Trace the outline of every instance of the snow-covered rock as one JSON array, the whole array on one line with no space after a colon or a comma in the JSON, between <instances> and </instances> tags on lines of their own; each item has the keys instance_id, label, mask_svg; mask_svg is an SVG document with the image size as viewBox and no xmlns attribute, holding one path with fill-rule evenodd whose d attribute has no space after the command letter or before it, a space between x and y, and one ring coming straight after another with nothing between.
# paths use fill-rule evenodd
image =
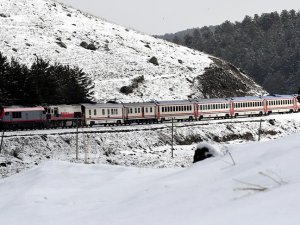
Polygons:
<instances>
[{"instance_id":1,"label":"snow-covered rock","mask_svg":"<svg viewBox=\"0 0 300 225\"><path fill-rule=\"evenodd\" d=\"M9 58L14 57L29 65L38 57L55 62L77 66L81 68L90 75L95 84L95 96L96 100L118 99L124 101L139 101L155 99L161 100L172 99L185 99L189 97L218 97L238 95L254 95L265 94L264 90L245 75L228 66L221 65L220 61L206 54L173 44L133 30L109 22L51 0L0 0L0 51ZM144 82L140 83L131 94L127 95L120 92L121 87L131 85L134 78L144 76ZM208 68L213 68L220 72L216 75L210 69L210 75L200 79ZM152 57L156 57L158 65L149 62ZM212 80L217 76L216 85ZM229 86L230 82L235 86ZM225 92L226 86L229 91ZM226 71L223 75L222 70ZM204 93L206 89L208 93Z\"/></svg>"}]
</instances>

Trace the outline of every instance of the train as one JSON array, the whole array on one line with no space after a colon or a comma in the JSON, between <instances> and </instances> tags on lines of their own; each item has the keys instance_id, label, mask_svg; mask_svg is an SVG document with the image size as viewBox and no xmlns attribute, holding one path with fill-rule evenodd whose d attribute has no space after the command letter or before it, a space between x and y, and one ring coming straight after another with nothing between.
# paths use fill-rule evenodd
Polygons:
<instances>
[{"instance_id":1,"label":"train","mask_svg":"<svg viewBox=\"0 0 300 225\"><path fill-rule=\"evenodd\" d=\"M35 107L13 106L0 106L0 130L6 130L29 129L63 128L85 126L104 125L102 126L113 125L148 124L173 120L178 121L197 121L205 119L220 119L233 118L245 116L259 116L268 115L274 113L294 113L299 111L300 107L298 100L297 95L274 95L237 97L227 98L195 99L163 101L135 102L130 103L114 102L109 101L105 103L68 105L34 106Z\"/></svg>"}]
</instances>

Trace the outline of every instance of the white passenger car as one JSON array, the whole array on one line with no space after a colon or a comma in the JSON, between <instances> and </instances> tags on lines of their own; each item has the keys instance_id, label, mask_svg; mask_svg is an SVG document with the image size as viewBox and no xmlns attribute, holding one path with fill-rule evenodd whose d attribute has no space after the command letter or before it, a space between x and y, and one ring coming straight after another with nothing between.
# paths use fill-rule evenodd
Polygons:
<instances>
[{"instance_id":1,"label":"white passenger car","mask_svg":"<svg viewBox=\"0 0 300 225\"><path fill-rule=\"evenodd\" d=\"M157 122L156 115L157 117L157 107L155 103L153 102L143 102L141 103L123 103L124 109L124 122L125 124L138 123L150 123Z\"/></svg>"},{"instance_id":2,"label":"white passenger car","mask_svg":"<svg viewBox=\"0 0 300 225\"><path fill-rule=\"evenodd\" d=\"M197 102L197 117L200 120L204 118L229 118L231 114L230 113L230 101L226 99L198 99Z\"/></svg>"},{"instance_id":3,"label":"white passenger car","mask_svg":"<svg viewBox=\"0 0 300 225\"><path fill-rule=\"evenodd\" d=\"M82 111L85 125L92 126L97 124L101 124L105 125L110 124L115 124L119 125L123 123L124 123L123 112L123 105L119 103L102 103L98 104L82 104Z\"/></svg>"},{"instance_id":4,"label":"white passenger car","mask_svg":"<svg viewBox=\"0 0 300 225\"><path fill-rule=\"evenodd\" d=\"M195 119L195 104L193 101L185 100L175 100L173 101L161 101L157 102L158 110L158 117L157 115L158 121L162 122L166 120L171 120L172 118L178 121L183 120L190 120L190 121Z\"/></svg>"}]
</instances>

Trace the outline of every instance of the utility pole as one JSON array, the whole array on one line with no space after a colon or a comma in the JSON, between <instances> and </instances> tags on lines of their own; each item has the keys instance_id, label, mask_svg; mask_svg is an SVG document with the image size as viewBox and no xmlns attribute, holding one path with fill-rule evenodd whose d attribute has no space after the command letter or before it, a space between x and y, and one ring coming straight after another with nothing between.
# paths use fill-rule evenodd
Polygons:
<instances>
[{"instance_id":1,"label":"utility pole","mask_svg":"<svg viewBox=\"0 0 300 225\"><path fill-rule=\"evenodd\" d=\"M78 130L79 124L79 120L77 117L77 122L76 126L77 124L76 133L76 160L78 160Z\"/></svg>"},{"instance_id":2,"label":"utility pole","mask_svg":"<svg viewBox=\"0 0 300 225\"><path fill-rule=\"evenodd\" d=\"M260 123L260 124L258 132L258 141L260 141L261 135L261 134L262 120L261 118Z\"/></svg>"},{"instance_id":3,"label":"utility pole","mask_svg":"<svg viewBox=\"0 0 300 225\"><path fill-rule=\"evenodd\" d=\"M1 138L0 149L0 154L2 150L3 141L4 135L5 130L3 129Z\"/></svg>"},{"instance_id":4,"label":"utility pole","mask_svg":"<svg viewBox=\"0 0 300 225\"><path fill-rule=\"evenodd\" d=\"M171 144L171 157L174 158L174 143L173 145L174 139L174 119L172 116L172 121L171 134L172 132L171 137L172 135Z\"/></svg>"}]
</instances>

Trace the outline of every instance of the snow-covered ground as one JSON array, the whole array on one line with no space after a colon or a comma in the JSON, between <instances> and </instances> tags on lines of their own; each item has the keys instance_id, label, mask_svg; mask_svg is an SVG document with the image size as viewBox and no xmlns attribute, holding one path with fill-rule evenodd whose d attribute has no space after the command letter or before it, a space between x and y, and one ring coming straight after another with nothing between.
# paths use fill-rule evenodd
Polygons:
<instances>
[{"instance_id":1,"label":"snow-covered ground","mask_svg":"<svg viewBox=\"0 0 300 225\"><path fill-rule=\"evenodd\" d=\"M22 225L26 224L35 225L99 224L120 225L163 225L167 224L178 225L186 224L225 225L231 224L254 225L299 225L300 191L299 161L300 151L299 132L290 136L266 142L255 142L239 145L230 145L224 144L230 151L236 164L234 165L229 155L222 155L199 162L187 168L159 169L134 168L106 165L90 165L53 161L47 162L33 168L28 171L0 180L0 214L1 224Z\"/></svg>"},{"instance_id":2,"label":"snow-covered ground","mask_svg":"<svg viewBox=\"0 0 300 225\"><path fill-rule=\"evenodd\" d=\"M189 96L202 96L199 85L196 78L204 73L205 68L210 67L213 62L207 54L158 39L146 34L114 24L51 0L0 0L0 51L9 58L14 57L24 63L30 65L38 56L53 63L57 62L66 65L77 66L90 75L95 85L95 99L100 100L118 99L125 101L139 101L155 99L160 100L185 99ZM261 88L250 79L245 76L235 78L232 74L232 78L245 86L249 87L248 95L255 95L267 93ZM131 95L125 95L119 92L122 86L131 85L133 79L143 75L145 80ZM91 50L81 47L82 42L95 45L96 50ZM148 62L152 57L156 57L158 61L158 66ZM62 42L66 47L60 47Z\"/></svg>"},{"instance_id":3,"label":"snow-covered ground","mask_svg":"<svg viewBox=\"0 0 300 225\"><path fill-rule=\"evenodd\" d=\"M145 168L180 167L187 167L191 165L194 152L194 148L196 144L202 141L208 142L217 145L241 143L258 140L258 132L260 124L260 119L262 119L261 141L266 141L288 135L299 131L300 127L300 113L293 114L276 115L264 117L231 119L233 120L210 120L198 122L186 123L175 123L174 132L174 158L171 158L171 123L148 125L132 126L98 127L79 129L79 160L76 160L76 130L72 129L63 129L51 130L7 132L4 138L3 150L0 156L0 163L4 163L0 168L0 177L6 177L19 172L30 168L44 161L51 160L61 160L71 162L82 162L86 159L88 163L99 164L107 164Z\"/></svg>"}]
</instances>

